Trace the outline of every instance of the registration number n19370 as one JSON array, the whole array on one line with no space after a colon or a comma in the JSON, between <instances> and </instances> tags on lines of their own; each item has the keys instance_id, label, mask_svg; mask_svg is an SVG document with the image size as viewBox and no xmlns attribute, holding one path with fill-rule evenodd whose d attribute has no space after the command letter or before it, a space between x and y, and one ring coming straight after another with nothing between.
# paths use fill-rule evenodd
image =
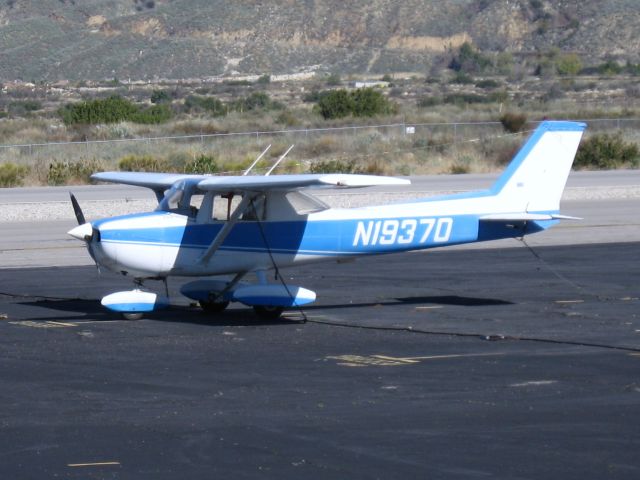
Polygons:
<instances>
[{"instance_id":1,"label":"registration number n19370","mask_svg":"<svg viewBox=\"0 0 640 480\"><path fill-rule=\"evenodd\" d=\"M417 246L429 243L444 243L450 239L453 225L453 219L449 217L441 217L437 218L421 218L389 219L358 221L352 246L364 246L409 245L414 244L417 238Z\"/></svg>"}]
</instances>

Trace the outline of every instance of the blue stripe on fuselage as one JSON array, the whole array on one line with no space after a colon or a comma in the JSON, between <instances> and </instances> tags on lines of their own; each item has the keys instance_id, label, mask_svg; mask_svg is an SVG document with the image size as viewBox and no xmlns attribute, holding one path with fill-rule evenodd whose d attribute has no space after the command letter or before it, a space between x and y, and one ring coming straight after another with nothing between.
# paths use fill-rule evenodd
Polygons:
<instances>
[{"instance_id":1,"label":"blue stripe on fuselage","mask_svg":"<svg viewBox=\"0 0 640 480\"><path fill-rule=\"evenodd\" d=\"M264 239L270 250L276 253L326 255L350 255L384 253L429 248L447 245L520 236L520 232L499 223L478 222L479 215L457 215L438 217L403 217L386 219L374 218L358 220L284 221L258 223L253 221L239 222L224 241L220 250L254 252L263 252L267 250ZM101 229L101 241L106 243L141 244L199 249L206 250L222 227L224 223L200 224L189 223L186 227L160 227L133 229ZM529 222L527 234L547 228L549 222ZM95 226L100 227L124 217L96 222ZM165 213L156 212L160 224ZM130 219L136 216L126 216Z\"/></svg>"}]
</instances>

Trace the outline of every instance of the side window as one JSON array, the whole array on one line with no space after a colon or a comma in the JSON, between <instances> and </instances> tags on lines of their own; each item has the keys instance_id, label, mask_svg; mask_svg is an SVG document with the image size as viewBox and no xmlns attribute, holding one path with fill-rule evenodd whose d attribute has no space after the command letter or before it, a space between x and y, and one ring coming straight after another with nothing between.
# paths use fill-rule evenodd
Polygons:
<instances>
[{"instance_id":1,"label":"side window","mask_svg":"<svg viewBox=\"0 0 640 480\"><path fill-rule=\"evenodd\" d=\"M215 195L212 210L212 221L228 221L242 200L243 196L239 194L231 194ZM264 195L259 195L247 208L240 219L246 221L264 220L265 216L265 211L266 199Z\"/></svg>"},{"instance_id":2,"label":"side window","mask_svg":"<svg viewBox=\"0 0 640 480\"><path fill-rule=\"evenodd\" d=\"M266 198L264 194L262 194L255 198L243 215L242 220L250 221L265 220L266 202Z\"/></svg>"}]
</instances>

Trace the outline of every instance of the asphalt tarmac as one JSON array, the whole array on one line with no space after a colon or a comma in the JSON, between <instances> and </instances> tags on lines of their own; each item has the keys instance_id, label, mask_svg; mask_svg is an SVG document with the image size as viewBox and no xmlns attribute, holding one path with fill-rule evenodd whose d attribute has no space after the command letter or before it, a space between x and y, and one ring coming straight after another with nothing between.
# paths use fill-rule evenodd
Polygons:
<instances>
[{"instance_id":1,"label":"asphalt tarmac","mask_svg":"<svg viewBox=\"0 0 640 480\"><path fill-rule=\"evenodd\" d=\"M81 479L270 478L421 479L428 478L591 479L640 477L640 308L640 243L630 243L435 251L358 259L355 263L308 266L284 271L287 281L317 291L318 303L273 322L259 321L248 308L236 306L217 316L209 316L183 302L140 321L125 321L101 309L99 298L129 284L125 279L84 266L0 270L0 406L0 479L76 478Z\"/></svg>"}]
</instances>

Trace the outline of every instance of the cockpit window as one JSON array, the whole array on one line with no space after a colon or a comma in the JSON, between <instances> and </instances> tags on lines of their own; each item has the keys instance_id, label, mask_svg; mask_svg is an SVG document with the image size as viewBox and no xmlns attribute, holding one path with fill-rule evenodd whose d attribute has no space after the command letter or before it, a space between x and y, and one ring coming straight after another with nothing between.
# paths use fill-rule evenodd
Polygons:
<instances>
[{"instance_id":1,"label":"cockpit window","mask_svg":"<svg viewBox=\"0 0 640 480\"><path fill-rule=\"evenodd\" d=\"M166 191L164 196L157 208L158 211L164 211L196 217L203 200L204 195L200 194L195 194L195 189L193 185L188 185L183 182L179 182Z\"/></svg>"}]
</instances>

